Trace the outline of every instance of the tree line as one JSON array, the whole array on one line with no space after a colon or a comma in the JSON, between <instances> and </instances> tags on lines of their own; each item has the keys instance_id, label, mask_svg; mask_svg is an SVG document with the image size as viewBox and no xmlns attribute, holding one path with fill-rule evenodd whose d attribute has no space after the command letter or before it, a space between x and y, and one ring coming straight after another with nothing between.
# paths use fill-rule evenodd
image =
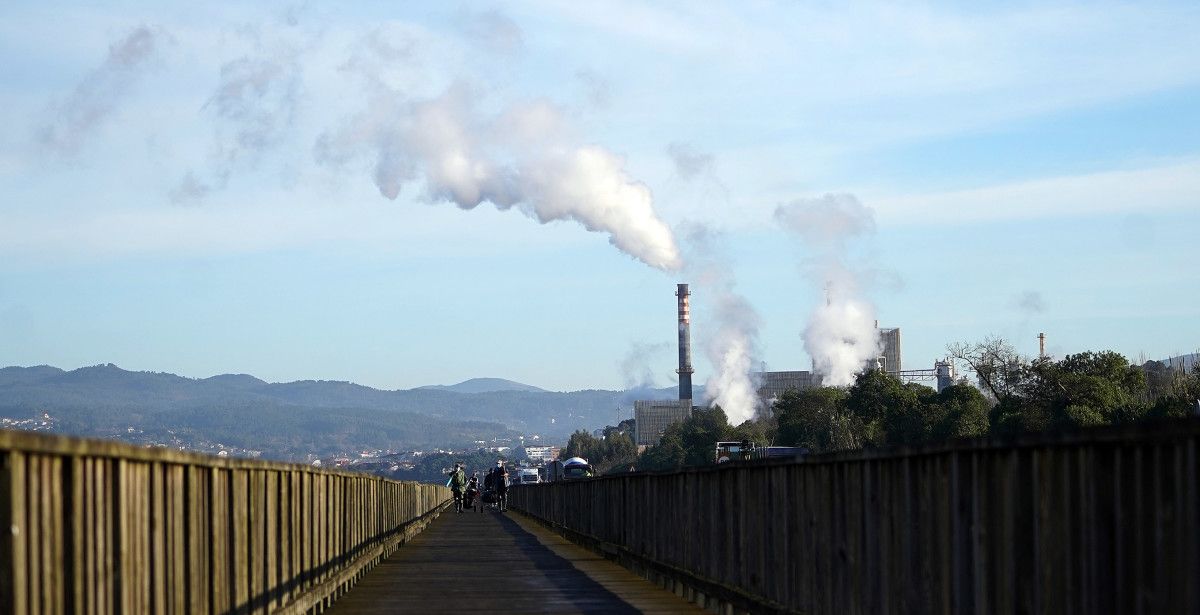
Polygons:
<instances>
[{"instance_id":1,"label":"tree line","mask_svg":"<svg viewBox=\"0 0 1200 615\"><path fill-rule=\"evenodd\" d=\"M992 338L976 343L949 346L950 357L967 368L975 382L964 378L939 392L927 386L903 381L881 370L864 370L850 387L818 387L785 393L761 416L737 426L730 425L722 408L697 409L689 419L669 426L658 445L638 454L632 438L632 420L606 429L601 439L581 431L574 433L559 458L578 456L588 459L599 474L639 470L665 470L713 464L715 442L750 440L760 445L797 446L818 453L896 445L920 445L970 437L1058 431L1183 417L1200 412L1200 364L1191 368L1154 361L1136 365L1114 351L1084 352L1059 358L1022 358L1007 341Z\"/></svg>"}]
</instances>

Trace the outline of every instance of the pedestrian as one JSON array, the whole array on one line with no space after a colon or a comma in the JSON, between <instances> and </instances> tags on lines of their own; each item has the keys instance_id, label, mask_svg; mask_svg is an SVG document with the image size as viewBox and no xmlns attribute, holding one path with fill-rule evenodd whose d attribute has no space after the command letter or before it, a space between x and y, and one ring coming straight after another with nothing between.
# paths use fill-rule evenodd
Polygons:
<instances>
[{"instance_id":1,"label":"pedestrian","mask_svg":"<svg viewBox=\"0 0 1200 615\"><path fill-rule=\"evenodd\" d=\"M508 473L501 458L496 461L496 467L489 472L489 476L492 486L495 491L498 506L501 511L507 511L507 481Z\"/></svg>"},{"instance_id":2,"label":"pedestrian","mask_svg":"<svg viewBox=\"0 0 1200 615\"><path fill-rule=\"evenodd\" d=\"M468 481L464 495L464 508L473 510L477 499L480 494L477 475L472 475Z\"/></svg>"},{"instance_id":3,"label":"pedestrian","mask_svg":"<svg viewBox=\"0 0 1200 615\"><path fill-rule=\"evenodd\" d=\"M461 463L456 463L453 470L447 473L449 477L447 484L452 490L456 512L461 513L463 509L463 492L467 482Z\"/></svg>"}]
</instances>

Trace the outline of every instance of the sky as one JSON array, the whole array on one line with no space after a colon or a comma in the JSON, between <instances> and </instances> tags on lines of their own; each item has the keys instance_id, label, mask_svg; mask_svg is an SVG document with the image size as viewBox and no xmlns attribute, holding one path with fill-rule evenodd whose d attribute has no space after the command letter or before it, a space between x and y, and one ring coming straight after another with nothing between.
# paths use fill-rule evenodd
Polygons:
<instances>
[{"instance_id":1,"label":"sky","mask_svg":"<svg viewBox=\"0 0 1200 615\"><path fill-rule=\"evenodd\" d=\"M1197 3L595 2L532 0L518 3L448 2L367 3L11 2L0 5L0 102L8 128L0 133L0 365L52 365L68 369L102 363L196 377L245 372L270 381L345 380L391 389L498 376L558 391L675 383L675 283L692 283L696 382L733 369L809 370L825 339L844 340L821 307L846 308L859 321L901 328L905 369L930 368L950 344L1001 335L1030 355L1043 331L1052 356L1110 348L1136 361L1196 351L1200 338L1200 10Z\"/></svg>"}]
</instances>

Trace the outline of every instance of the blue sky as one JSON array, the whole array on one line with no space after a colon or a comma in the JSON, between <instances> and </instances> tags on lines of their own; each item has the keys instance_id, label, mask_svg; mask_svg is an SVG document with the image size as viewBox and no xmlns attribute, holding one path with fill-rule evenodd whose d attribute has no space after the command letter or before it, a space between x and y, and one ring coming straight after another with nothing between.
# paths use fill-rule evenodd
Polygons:
<instances>
[{"instance_id":1,"label":"blue sky","mask_svg":"<svg viewBox=\"0 0 1200 615\"><path fill-rule=\"evenodd\" d=\"M874 231L844 240L840 254L882 325L902 327L906 368L930 367L949 343L1002 334L1030 354L1042 330L1054 355L1102 348L1154 359L1200 348L1200 39L1200 4L1178 3L682 3L532 1L519 3L312 3L255 7L217 3L8 3L0 7L0 98L10 128L0 135L0 364L72 367L103 363L200 377L239 371L272 380L337 379L394 389L494 375L561 390L622 387L648 369L661 387L674 383L674 283L693 283L697 381L714 371L703 348L715 343L716 297L736 293L758 314L754 359L773 369L806 369L811 364L800 335L823 294L814 246L775 223L776 207L833 194L851 195L873 213ZM495 167L547 173L544 183L516 195L546 195L563 149L596 151L616 166L628 196L674 233L686 264L678 271L648 266L574 220L536 221L551 213L519 200L503 211L486 202L467 211L446 200L449 189L508 190L486 182ZM417 149L484 148L464 185L457 176L397 164L398 198L381 197L379 139L403 134ZM468 130L454 140L418 110L431 101L459 111ZM687 237L702 226L711 238L702 257Z\"/></svg>"}]
</instances>

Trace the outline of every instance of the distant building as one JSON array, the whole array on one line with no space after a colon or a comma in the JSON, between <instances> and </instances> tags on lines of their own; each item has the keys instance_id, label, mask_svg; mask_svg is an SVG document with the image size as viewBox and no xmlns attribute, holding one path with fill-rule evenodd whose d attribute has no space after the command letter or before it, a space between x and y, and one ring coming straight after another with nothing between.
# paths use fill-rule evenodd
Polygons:
<instances>
[{"instance_id":1,"label":"distant building","mask_svg":"<svg viewBox=\"0 0 1200 615\"><path fill-rule=\"evenodd\" d=\"M667 427L674 423L681 422L691 417L692 411L691 400L637 400L634 405L635 423L635 444L653 446L658 445Z\"/></svg>"},{"instance_id":2,"label":"distant building","mask_svg":"<svg viewBox=\"0 0 1200 615\"><path fill-rule=\"evenodd\" d=\"M902 370L901 336L899 328L883 328L878 329L882 346L882 353L880 357L880 362L884 371L893 375L898 375Z\"/></svg>"},{"instance_id":3,"label":"distant building","mask_svg":"<svg viewBox=\"0 0 1200 615\"><path fill-rule=\"evenodd\" d=\"M757 391L758 397L764 408L768 408L788 390L803 391L820 385L820 376L810 371L776 371L772 372L757 372L751 374L752 379L759 384Z\"/></svg>"},{"instance_id":4,"label":"distant building","mask_svg":"<svg viewBox=\"0 0 1200 615\"><path fill-rule=\"evenodd\" d=\"M546 446L525 446L526 454L530 461L539 464L551 461L557 458L560 449L558 447Z\"/></svg>"}]
</instances>

